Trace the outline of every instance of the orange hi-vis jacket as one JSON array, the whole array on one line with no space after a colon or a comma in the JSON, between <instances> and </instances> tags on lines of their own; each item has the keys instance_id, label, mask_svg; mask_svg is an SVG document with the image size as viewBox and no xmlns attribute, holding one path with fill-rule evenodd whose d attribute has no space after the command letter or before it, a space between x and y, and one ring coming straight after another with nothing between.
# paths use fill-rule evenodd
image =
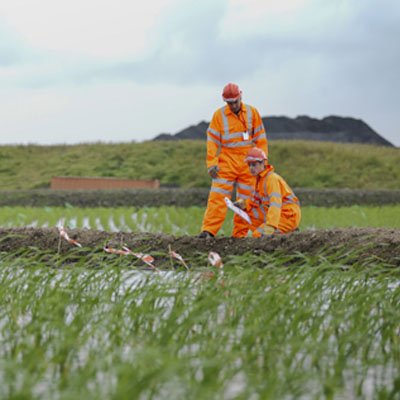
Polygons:
<instances>
[{"instance_id":1,"label":"orange hi-vis jacket","mask_svg":"<svg viewBox=\"0 0 400 400\"><path fill-rule=\"evenodd\" d=\"M238 115L232 112L228 106L224 106L215 112L208 128L207 133L207 169L218 164L220 154L233 152L244 155L243 160L250 148L255 146L261 148L268 157L268 149L266 133L261 118L257 109L252 106L241 103L241 110ZM246 140L246 133L249 135Z\"/></svg>"},{"instance_id":2,"label":"orange hi-vis jacket","mask_svg":"<svg viewBox=\"0 0 400 400\"><path fill-rule=\"evenodd\" d=\"M218 232L224 221L227 211L224 197L231 198L235 182L237 191L237 198L249 199L254 186L255 179L250 173L247 165L244 160L249 149L256 146L268 154L268 147L265 129L258 111L252 106L242 103L238 115L232 112L228 106L218 109L214 114L207 131L207 168L218 166L218 177L212 180L208 202L203 221L202 230L206 230L214 235ZM247 223L235 214L234 220L233 237L246 237L249 228Z\"/></svg>"},{"instance_id":3,"label":"orange hi-vis jacket","mask_svg":"<svg viewBox=\"0 0 400 400\"><path fill-rule=\"evenodd\" d=\"M263 228L267 225L274 227L276 233L288 233L298 228L301 218L301 213L299 200L286 182L281 176L274 172L273 166L267 165L265 170L258 175L256 181L255 189L250 199L246 201L246 208L252 223L250 227L254 237L258 237L264 234Z\"/></svg>"}]
</instances>

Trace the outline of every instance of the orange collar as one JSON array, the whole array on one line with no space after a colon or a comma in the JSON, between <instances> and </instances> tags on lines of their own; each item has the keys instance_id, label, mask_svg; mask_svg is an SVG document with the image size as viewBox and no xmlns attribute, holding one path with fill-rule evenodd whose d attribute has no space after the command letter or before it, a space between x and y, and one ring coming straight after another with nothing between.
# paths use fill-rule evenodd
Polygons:
<instances>
[{"instance_id":1,"label":"orange collar","mask_svg":"<svg viewBox=\"0 0 400 400\"><path fill-rule=\"evenodd\" d=\"M272 165L268 164L267 164L264 170L259 173L258 175L259 179L260 179L264 178L268 173L269 175L269 173L274 171L274 167Z\"/></svg>"},{"instance_id":2,"label":"orange collar","mask_svg":"<svg viewBox=\"0 0 400 400\"><path fill-rule=\"evenodd\" d=\"M240 116L238 115L241 113L246 113L246 108L244 103L242 102L241 101L241 106L240 110L238 114L233 113L227 104L226 106L225 104L225 109L224 111L227 116L230 115Z\"/></svg>"}]
</instances>

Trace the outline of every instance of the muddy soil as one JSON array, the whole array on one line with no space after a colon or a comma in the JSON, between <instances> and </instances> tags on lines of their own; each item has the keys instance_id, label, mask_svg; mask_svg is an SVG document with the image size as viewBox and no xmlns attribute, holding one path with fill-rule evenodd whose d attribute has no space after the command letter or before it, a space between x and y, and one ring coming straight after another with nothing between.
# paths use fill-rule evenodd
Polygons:
<instances>
[{"instance_id":1,"label":"muddy soil","mask_svg":"<svg viewBox=\"0 0 400 400\"><path fill-rule=\"evenodd\" d=\"M70 238L79 242L83 247L83 252L97 250L103 253L103 247L107 246L120 249L125 245L135 252L144 251L150 254L156 254L155 265L162 266L164 262L169 262L168 251L169 247L186 259L194 258L212 251L219 253L223 259L229 255L241 255L248 252L257 255L261 255L265 253L274 254L297 255L301 259L299 253L310 256L337 256L346 264L361 264L370 265L379 261L394 267L400 267L400 230L383 228L359 228L355 229L309 230L267 238L248 238L238 239L227 237L220 237L209 239L202 239L191 236L174 237L170 235L143 233L114 233L92 230L69 230L68 234ZM31 247L56 253L67 253L72 251L75 247L60 236L57 228L0 228L0 252L16 252L25 248Z\"/></svg>"}]
</instances>

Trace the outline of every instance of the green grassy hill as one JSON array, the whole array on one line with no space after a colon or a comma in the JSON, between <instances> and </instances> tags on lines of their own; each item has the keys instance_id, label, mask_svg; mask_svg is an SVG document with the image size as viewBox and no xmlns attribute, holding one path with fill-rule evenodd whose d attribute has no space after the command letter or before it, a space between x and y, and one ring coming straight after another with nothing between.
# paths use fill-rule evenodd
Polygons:
<instances>
[{"instance_id":1,"label":"green grassy hill","mask_svg":"<svg viewBox=\"0 0 400 400\"><path fill-rule=\"evenodd\" d=\"M206 172L205 160L206 144L202 141L186 141L128 143L112 144L103 143L72 145L42 146L34 145L0 146L0 190L48 188L52 176L82 176L115 177L141 179L159 179L162 185L186 187L209 187L210 180ZM327 143L304 141L273 141L269 143L270 160L277 170L289 183L292 187L321 188L400 189L400 149L368 145Z\"/></svg>"}]
</instances>

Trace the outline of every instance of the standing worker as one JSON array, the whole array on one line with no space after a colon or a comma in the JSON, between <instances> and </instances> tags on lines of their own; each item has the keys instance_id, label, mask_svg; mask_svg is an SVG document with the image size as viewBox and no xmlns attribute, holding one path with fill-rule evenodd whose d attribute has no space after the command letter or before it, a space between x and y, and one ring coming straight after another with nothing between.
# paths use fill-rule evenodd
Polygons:
<instances>
[{"instance_id":1,"label":"standing worker","mask_svg":"<svg viewBox=\"0 0 400 400\"><path fill-rule=\"evenodd\" d=\"M237 191L237 199L248 199L254 186L255 179L250 173L244 159L249 149L256 146L268 154L268 146L266 134L259 112L255 107L242 103L242 93L237 84L229 83L223 89L222 97L227 105L215 111L207 131L207 156L206 161L208 172L212 179L211 187L206 210L203 218L202 229L199 237L206 238L215 236L223 224L227 211L224 197L231 198L235 182ZM237 237L246 237L248 232L248 224L235 214L232 236Z\"/></svg>"},{"instance_id":2,"label":"standing worker","mask_svg":"<svg viewBox=\"0 0 400 400\"><path fill-rule=\"evenodd\" d=\"M261 149L253 148L248 153L245 160L252 175L256 177L255 189L250 199L246 200L240 199L234 203L235 205L246 211L251 219L251 225L247 225L253 233L253 237L268 236L278 233L280 234L292 232L298 228L300 222L301 216L300 204L298 199L284 179L274 172L274 167L268 163L266 154Z\"/></svg>"}]
</instances>

